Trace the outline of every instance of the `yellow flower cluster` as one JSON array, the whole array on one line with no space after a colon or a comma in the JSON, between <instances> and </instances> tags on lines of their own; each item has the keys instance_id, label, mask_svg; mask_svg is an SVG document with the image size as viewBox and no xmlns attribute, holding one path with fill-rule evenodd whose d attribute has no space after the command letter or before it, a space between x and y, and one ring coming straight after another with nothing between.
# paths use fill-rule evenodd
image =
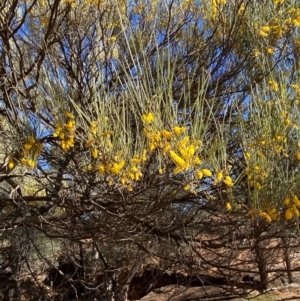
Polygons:
<instances>
[{"instance_id":1,"label":"yellow flower cluster","mask_svg":"<svg viewBox=\"0 0 300 301\"><path fill-rule=\"evenodd\" d=\"M195 193L201 179L205 177L208 178L214 175L208 166L207 162L203 163L199 156L199 152L203 143L187 135L187 127L178 125L174 126L171 129L161 128L161 121L152 112L148 112L140 116L144 125L143 132L145 140L146 149L142 149L132 155L126 154L122 150L115 156L112 147L113 145L111 139L112 131L101 132L98 125L98 121L92 121L87 132L87 139L84 145L85 149L90 153L90 160L83 162L83 169L92 172L98 171L98 176L106 180L109 185L114 185L132 192L137 184L143 177L143 171L145 168L145 164L150 156L155 151L158 156L159 162L165 166L158 166L157 172L162 175L165 171L169 161L173 161L175 166L173 172L175 175L181 172L187 172L192 175L188 182L182 184L182 190ZM58 125L55 131L54 135L62 139L66 138L66 125L73 120L69 114L68 119L63 126ZM234 184L231 177L225 173L219 180L227 186L231 188ZM100 124L107 130L110 129L105 122ZM117 144L114 144L114 151L118 148Z\"/></svg>"},{"instance_id":2,"label":"yellow flower cluster","mask_svg":"<svg viewBox=\"0 0 300 301\"><path fill-rule=\"evenodd\" d=\"M53 134L53 137L58 137L60 141L61 145L61 147L64 151L68 151L70 148L74 147L74 143L75 123L74 116L69 112L65 112L65 115L66 119L65 123L59 122L57 124L55 130Z\"/></svg>"},{"instance_id":3,"label":"yellow flower cluster","mask_svg":"<svg viewBox=\"0 0 300 301\"><path fill-rule=\"evenodd\" d=\"M122 158L121 159L122 155L121 151L120 154L114 158L115 163L106 163L102 162L98 167L100 174L105 174L108 176L108 180L111 184L119 182L121 186L125 188L129 191L133 191L136 182L137 182L141 179L143 175L141 169L142 171L142 165L147 159L146 149L142 151L144 152L140 156L136 155L129 162Z\"/></svg>"},{"instance_id":4,"label":"yellow flower cluster","mask_svg":"<svg viewBox=\"0 0 300 301\"><path fill-rule=\"evenodd\" d=\"M228 187L229 187L229 188L234 186L234 183L232 179L229 175L225 175L224 177L224 173L222 169L221 171L220 171L216 174L215 181L214 179L213 185L217 185L219 183L223 181L224 184Z\"/></svg>"},{"instance_id":5,"label":"yellow flower cluster","mask_svg":"<svg viewBox=\"0 0 300 301\"><path fill-rule=\"evenodd\" d=\"M157 149L165 156L168 152L170 157L176 165L176 167L173 172L177 174L183 171L187 171L201 164L201 159L195 155L201 143L200 141L191 141L189 136L182 136L186 131L186 127L175 126L171 132L165 129L161 130L147 124L152 124L155 120L153 113L143 114L142 118L146 124L146 126L144 129L144 133L148 140L148 144L150 152Z\"/></svg>"},{"instance_id":6,"label":"yellow flower cluster","mask_svg":"<svg viewBox=\"0 0 300 301\"><path fill-rule=\"evenodd\" d=\"M284 123L287 129L288 128L293 128L297 130L298 130L298 128L297 124L295 124L291 119L293 118L289 116L291 115L286 111L284 109L281 113L283 120L284 118Z\"/></svg>"},{"instance_id":7,"label":"yellow flower cluster","mask_svg":"<svg viewBox=\"0 0 300 301\"><path fill-rule=\"evenodd\" d=\"M269 83L270 87L270 89L274 91L278 91L279 89L278 85L276 81L272 79L270 79L268 83Z\"/></svg>"},{"instance_id":8,"label":"yellow flower cluster","mask_svg":"<svg viewBox=\"0 0 300 301\"><path fill-rule=\"evenodd\" d=\"M37 158L39 157L43 149L43 145L40 141L33 137L28 137L23 145L23 156L20 160L20 161L22 165L26 165L31 168L35 167Z\"/></svg>"},{"instance_id":9,"label":"yellow flower cluster","mask_svg":"<svg viewBox=\"0 0 300 301\"><path fill-rule=\"evenodd\" d=\"M169 154L172 159L176 164L178 166L173 170L174 174L178 174L180 172L190 170L188 169L193 168L197 165L201 164L201 161L199 157L195 156L194 156L196 151L198 147L195 143L190 143L190 139L189 136L185 136L184 138L180 140L177 146L178 152L178 153L172 150L169 151Z\"/></svg>"},{"instance_id":10,"label":"yellow flower cluster","mask_svg":"<svg viewBox=\"0 0 300 301\"><path fill-rule=\"evenodd\" d=\"M268 37L270 30L270 26L264 26L260 28L259 32L260 36L264 37Z\"/></svg>"},{"instance_id":11,"label":"yellow flower cluster","mask_svg":"<svg viewBox=\"0 0 300 301\"><path fill-rule=\"evenodd\" d=\"M143 132L147 139L149 151L152 152L156 150L163 156L172 160L175 164L175 168L172 173L176 175L181 172L194 172L194 181L200 180L204 177L212 177L212 171L207 168L200 168L203 162L197 154L199 151L202 144L201 141L193 139L187 135L186 136L187 128L183 126L175 126L170 130L159 128L159 121L156 125L156 119L153 112L141 115L145 125ZM192 181L183 185L183 190L195 193L194 189L197 184ZM228 176L226 176L223 181L227 186L232 187L233 183L232 179ZM158 172L162 175L163 169L159 168Z\"/></svg>"},{"instance_id":12,"label":"yellow flower cluster","mask_svg":"<svg viewBox=\"0 0 300 301\"><path fill-rule=\"evenodd\" d=\"M146 160L146 156L145 154L144 158L137 156L135 156L132 160L131 158L131 163L122 174L121 177L121 184L126 186L128 191L132 191L133 189L134 183L138 181L142 178L143 175L141 171L141 163L145 162Z\"/></svg>"},{"instance_id":13,"label":"yellow flower cluster","mask_svg":"<svg viewBox=\"0 0 300 301\"><path fill-rule=\"evenodd\" d=\"M41 153L43 149L43 145L39 140L32 136L25 138L22 149L18 154L17 156L9 158L8 163L8 169L13 169L19 162L23 165L25 165L30 168L34 168L36 166L37 160Z\"/></svg>"},{"instance_id":14,"label":"yellow flower cluster","mask_svg":"<svg viewBox=\"0 0 300 301\"><path fill-rule=\"evenodd\" d=\"M292 219L294 217L299 217L299 212L298 208L300 207L300 202L298 198L295 194L292 194L291 197L288 197L284 199L284 204L286 208L285 211L285 219L288 220Z\"/></svg>"},{"instance_id":15,"label":"yellow flower cluster","mask_svg":"<svg viewBox=\"0 0 300 301\"><path fill-rule=\"evenodd\" d=\"M253 218L256 216L262 217L263 218L268 222L270 223L274 221L278 221L280 219L280 215L279 211L275 208L269 207L269 205L266 209L262 210L256 210L256 209L248 211L248 217L249 215L252 219Z\"/></svg>"},{"instance_id":16,"label":"yellow flower cluster","mask_svg":"<svg viewBox=\"0 0 300 301\"><path fill-rule=\"evenodd\" d=\"M273 42L276 42L294 26L298 27L299 25L300 27L300 9L292 8L288 10L288 18L282 20L278 17L272 18L272 21L266 25L263 26L258 29L258 34L263 37L267 38L268 36L272 37ZM275 0L275 5L282 4L283 4L284 0ZM258 27L257 24L256 27Z\"/></svg>"},{"instance_id":17,"label":"yellow flower cluster","mask_svg":"<svg viewBox=\"0 0 300 301\"><path fill-rule=\"evenodd\" d=\"M236 203L226 202L225 207L227 211L230 211L234 209L235 210L239 210L243 207L242 206L240 203Z\"/></svg>"},{"instance_id":18,"label":"yellow flower cluster","mask_svg":"<svg viewBox=\"0 0 300 301\"><path fill-rule=\"evenodd\" d=\"M100 176L105 178L109 185L116 185L126 189L129 191L133 191L135 185L143 176L142 170L143 166L147 159L147 150L144 149L140 154L135 154L131 159L125 158L123 151L119 151L115 156L112 151L113 146L111 138L113 131L102 132L99 127L96 121L91 121L87 137L88 139L83 146L90 151L91 161L87 166L83 167L84 170L93 171L97 170ZM155 118L150 114L146 114L141 117L145 123L150 125ZM107 130L108 128L106 122L109 119L105 116L101 125Z\"/></svg>"},{"instance_id":19,"label":"yellow flower cluster","mask_svg":"<svg viewBox=\"0 0 300 301\"><path fill-rule=\"evenodd\" d=\"M149 124L153 122L154 120L154 116L152 112L147 113L149 114L144 114L142 115L142 119L145 123Z\"/></svg>"},{"instance_id":20,"label":"yellow flower cluster","mask_svg":"<svg viewBox=\"0 0 300 301\"><path fill-rule=\"evenodd\" d=\"M268 176L268 172L267 168L262 168L258 165L253 165L255 166L249 167L246 170L246 171L249 184L250 187L254 187L256 190L260 190L263 186L264 179L265 180Z\"/></svg>"},{"instance_id":21,"label":"yellow flower cluster","mask_svg":"<svg viewBox=\"0 0 300 301\"><path fill-rule=\"evenodd\" d=\"M113 131L107 131L102 133L98 131L98 125L96 121L92 121L90 125L89 134L90 132L89 139L85 144L85 148L91 148L91 156L93 159L97 159L99 154L99 148L103 152L105 152L105 150L110 150L112 147L111 136L113 133ZM106 121L108 117L104 116L103 120Z\"/></svg>"},{"instance_id":22,"label":"yellow flower cluster","mask_svg":"<svg viewBox=\"0 0 300 301\"><path fill-rule=\"evenodd\" d=\"M212 14L212 19L216 19L218 11L219 10L221 5L225 5L227 1L228 0L211 0Z\"/></svg>"},{"instance_id":23,"label":"yellow flower cluster","mask_svg":"<svg viewBox=\"0 0 300 301\"><path fill-rule=\"evenodd\" d=\"M280 160L284 157L288 157L287 143L287 139L288 133L292 128L295 128L293 122L291 122L285 111L280 112L282 113L278 113L278 125L280 126L277 131L272 134L264 134L248 143L247 147L247 151L244 152L244 155L247 166L245 170L248 178L248 182L250 187L254 187L256 190L260 190L270 175L272 175L273 162ZM287 126L287 120L289 120L290 122ZM300 158L300 151L299 153L299 160Z\"/></svg>"}]
</instances>

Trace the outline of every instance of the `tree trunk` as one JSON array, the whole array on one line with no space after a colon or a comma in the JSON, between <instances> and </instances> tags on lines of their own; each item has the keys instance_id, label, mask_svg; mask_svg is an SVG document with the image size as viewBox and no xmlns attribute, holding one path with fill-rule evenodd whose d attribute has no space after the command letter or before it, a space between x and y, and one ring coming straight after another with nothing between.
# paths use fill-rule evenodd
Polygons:
<instances>
[{"instance_id":1,"label":"tree trunk","mask_svg":"<svg viewBox=\"0 0 300 301\"><path fill-rule=\"evenodd\" d=\"M293 283L293 277L291 269L291 263L289 249L289 242L287 238L282 238L283 243L284 247L284 260L285 258L287 272L288 280L289 283Z\"/></svg>"},{"instance_id":2,"label":"tree trunk","mask_svg":"<svg viewBox=\"0 0 300 301\"><path fill-rule=\"evenodd\" d=\"M267 266L264 251L264 246L263 248L260 244L260 241L256 240L254 245L256 258L255 259L256 262L258 267L260 278L259 290L263 290L267 289L268 277Z\"/></svg>"}]
</instances>

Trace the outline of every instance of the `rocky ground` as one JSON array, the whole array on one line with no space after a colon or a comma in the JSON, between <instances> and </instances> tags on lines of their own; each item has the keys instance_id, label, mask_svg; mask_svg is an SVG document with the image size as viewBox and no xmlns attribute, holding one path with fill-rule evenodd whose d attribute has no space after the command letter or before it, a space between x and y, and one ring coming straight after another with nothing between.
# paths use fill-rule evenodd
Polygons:
<instances>
[{"instance_id":1,"label":"rocky ground","mask_svg":"<svg viewBox=\"0 0 300 301\"><path fill-rule=\"evenodd\" d=\"M245 301L249 300L256 301L281 301L285 300L293 301L300 300L300 284L292 284L288 285L271 289L263 293L256 291L249 292L246 296L243 297L231 294L229 288L225 287L211 287L213 286L187 288L179 287L170 286L162 288L161 289L151 293L141 299L140 301L203 301L214 301L212 300L221 301L229 300L234 301Z\"/></svg>"}]
</instances>

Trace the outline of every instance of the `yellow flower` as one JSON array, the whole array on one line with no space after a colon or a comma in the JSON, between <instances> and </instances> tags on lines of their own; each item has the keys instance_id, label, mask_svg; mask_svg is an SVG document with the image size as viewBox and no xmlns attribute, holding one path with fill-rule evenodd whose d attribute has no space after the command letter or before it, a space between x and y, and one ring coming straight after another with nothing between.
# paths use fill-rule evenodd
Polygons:
<instances>
[{"instance_id":1,"label":"yellow flower","mask_svg":"<svg viewBox=\"0 0 300 301\"><path fill-rule=\"evenodd\" d=\"M272 218L265 212L260 212L259 215L264 218L265 218L267 222L271 223L272 222Z\"/></svg>"},{"instance_id":2,"label":"yellow flower","mask_svg":"<svg viewBox=\"0 0 300 301\"><path fill-rule=\"evenodd\" d=\"M190 136L186 136L179 142L178 147L183 147L188 143L190 138L188 137Z\"/></svg>"},{"instance_id":3,"label":"yellow flower","mask_svg":"<svg viewBox=\"0 0 300 301\"><path fill-rule=\"evenodd\" d=\"M127 175L123 174L121 178L121 183L124 185L130 183L129 179L128 179Z\"/></svg>"},{"instance_id":4,"label":"yellow flower","mask_svg":"<svg viewBox=\"0 0 300 301\"><path fill-rule=\"evenodd\" d=\"M183 189L185 191L189 191L191 187L190 186L189 184L188 184L184 186Z\"/></svg>"},{"instance_id":5,"label":"yellow flower","mask_svg":"<svg viewBox=\"0 0 300 301\"><path fill-rule=\"evenodd\" d=\"M106 144L108 148L112 148L113 146L113 145L110 140L109 137L106 141Z\"/></svg>"},{"instance_id":6,"label":"yellow flower","mask_svg":"<svg viewBox=\"0 0 300 301\"><path fill-rule=\"evenodd\" d=\"M115 174L119 174L121 170L124 166L125 164L125 160L122 160L118 163L114 163L110 170L111 172Z\"/></svg>"},{"instance_id":7,"label":"yellow flower","mask_svg":"<svg viewBox=\"0 0 300 301\"><path fill-rule=\"evenodd\" d=\"M200 165L202 162L202 160L198 157L197 156L194 160L193 164L196 165Z\"/></svg>"},{"instance_id":8,"label":"yellow flower","mask_svg":"<svg viewBox=\"0 0 300 301\"><path fill-rule=\"evenodd\" d=\"M285 215L285 219L289 220L293 218L293 213L291 209L292 208L288 208L287 210L286 208Z\"/></svg>"},{"instance_id":9,"label":"yellow flower","mask_svg":"<svg viewBox=\"0 0 300 301\"><path fill-rule=\"evenodd\" d=\"M179 135L185 132L186 131L186 127L183 127L175 126L174 129L173 129L176 135Z\"/></svg>"},{"instance_id":10,"label":"yellow flower","mask_svg":"<svg viewBox=\"0 0 300 301\"><path fill-rule=\"evenodd\" d=\"M172 133L168 131L164 130L162 132L162 136L167 139L170 140L172 137Z\"/></svg>"},{"instance_id":11,"label":"yellow flower","mask_svg":"<svg viewBox=\"0 0 300 301\"><path fill-rule=\"evenodd\" d=\"M268 37L268 34L270 30L270 27L268 26L265 26L261 27L261 28L259 32L259 34L263 37Z\"/></svg>"},{"instance_id":12,"label":"yellow flower","mask_svg":"<svg viewBox=\"0 0 300 301\"><path fill-rule=\"evenodd\" d=\"M133 164L137 164L141 163L141 159L139 157L135 156L132 160L131 158L131 163Z\"/></svg>"},{"instance_id":13,"label":"yellow flower","mask_svg":"<svg viewBox=\"0 0 300 301\"><path fill-rule=\"evenodd\" d=\"M182 168L186 168L187 166L187 164L185 160L178 155L173 151L171 149L170 154L171 158L173 159L178 166Z\"/></svg>"},{"instance_id":14,"label":"yellow flower","mask_svg":"<svg viewBox=\"0 0 300 301\"><path fill-rule=\"evenodd\" d=\"M14 158L10 158L8 162L8 167L9 169L13 169L15 167L16 163Z\"/></svg>"},{"instance_id":15,"label":"yellow flower","mask_svg":"<svg viewBox=\"0 0 300 301\"><path fill-rule=\"evenodd\" d=\"M294 216L299 217L299 212L295 205L292 207L293 214Z\"/></svg>"},{"instance_id":16,"label":"yellow flower","mask_svg":"<svg viewBox=\"0 0 300 301\"><path fill-rule=\"evenodd\" d=\"M291 123L291 120L288 118L285 119L285 123L288 127Z\"/></svg>"},{"instance_id":17,"label":"yellow flower","mask_svg":"<svg viewBox=\"0 0 300 301\"><path fill-rule=\"evenodd\" d=\"M117 38L114 36L112 36L108 38L108 42L112 42L116 41Z\"/></svg>"},{"instance_id":18,"label":"yellow flower","mask_svg":"<svg viewBox=\"0 0 300 301\"><path fill-rule=\"evenodd\" d=\"M36 141L34 137L28 137L27 139L27 143L31 144L32 146Z\"/></svg>"},{"instance_id":19,"label":"yellow flower","mask_svg":"<svg viewBox=\"0 0 300 301\"><path fill-rule=\"evenodd\" d=\"M294 204L294 205L299 206L300 206L300 202L297 196L296 195L292 195L292 200Z\"/></svg>"},{"instance_id":20,"label":"yellow flower","mask_svg":"<svg viewBox=\"0 0 300 301\"><path fill-rule=\"evenodd\" d=\"M65 151L69 150L70 147L69 147L68 143L64 140L62 140L61 143L61 148Z\"/></svg>"},{"instance_id":21,"label":"yellow flower","mask_svg":"<svg viewBox=\"0 0 300 301\"><path fill-rule=\"evenodd\" d=\"M255 214L256 213L252 210L249 210L248 215L249 217L254 218Z\"/></svg>"},{"instance_id":22,"label":"yellow flower","mask_svg":"<svg viewBox=\"0 0 300 301\"><path fill-rule=\"evenodd\" d=\"M280 213L279 212L276 208L267 208L267 212L269 216L270 216L272 220L279 220Z\"/></svg>"},{"instance_id":23,"label":"yellow flower","mask_svg":"<svg viewBox=\"0 0 300 301\"><path fill-rule=\"evenodd\" d=\"M216 179L219 183L223 178L223 172L221 171L219 171L216 177Z\"/></svg>"},{"instance_id":24,"label":"yellow flower","mask_svg":"<svg viewBox=\"0 0 300 301\"><path fill-rule=\"evenodd\" d=\"M149 145L148 146L150 151L152 151L156 149L156 145L153 143L149 143Z\"/></svg>"},{"instance_id":25,"label":"yellow flower","mask_svg":"<svg viewBox=\"0 0 300 301\"><path fill-rule=\"evenodd\" d=\"M300 21L296 19L293 19L292 21L295 26L299 27L300 25Z\"/></svg>"},{"instance_id":26,"label":"yellow flower","mask_svg":"<svg viewBox=\"0 0 300 301\"><path fill-rule=\"evenodd\" d=\"M98 150L95 148L93 148L91 152L93 158L96 159L98 156Z\"/></svg>"},{"instance_id":27,"label":"yellow flower","mask_svg":"<svg viewBox=\"0 0 300 301\"><path fill-rule=\"evenodd\" d=\"M195 146L192 144L188 147L187 152L187 153L189 157L193 156L196 150Z\"/></svg>"},{"instance_id":28,"label":"yellow flower","mask_svg":"<svg viewBox=\"0 0 300 301\"><path fill-rule=\"evenodd\" d=\"M74 140L72 139L67 139L69 140L65 140L65 142L67 145L68 149L72 147L74 147Z\"/></svg>"},{"instance_id":29,"label":"yellow flower","mask_svg":"<svg viewBox=\"0 0 300 301\"><path fill-rule=\"evenodd\" d=\"M110 138L110 137L113 133L113 131L109 131L102 133L101 136L106 138Z\"/></svg>"},{"instance_id":30,"label":"yellow flower","mask_svg":"<svg viewBox=\"0 0 300 301\"><path fill-rule=\"evenodd\" d=\"M162 153L165 154L169 151L171 147L170 143L166 143L163 148Z\"/></svg>"},{"instance_id":31,"label":"yellow flower","mask_svg":"<svg viewBox=\"0 0 300 301\"><path fill-rule=\"evenodd\" d=\"M147 159L147 151L145 148L142 153L142 160L144 163Z\"/></svg>"},{"instance_id":32,"label":"yellow flower","mask_svg":"<svg viewBox=\"0 0 300 301\"><path fill-rule=\"evenodd\" d=\"M268 33L265 32L261 30L260 29L259 34L263 37L268 37Z\"/></svg>"},{"instance_id":33,"label":"yellow flower","mask_svg":"<svg viewBox=\"0 0 300 301\"><path fill-rule=\"evenodd\" d=\"M284 199L284 204L285 206L289 206L291 201L289 197L288 197Z\"/></svg>"},{"instance_id":34,"label":"yellow flower","mask_svg":"<svg viewBox=\"0 0 300 301\"><path fill-rule=\"evenodd\" d=\"M203 176L204 175L208 177L211 177L212 176L212 172L210 170L206 169L202 169Z\"/></svg>"},{"instance_id":35,"label":"yellow flower","mask_svg":"<svg viewBox=\"0 0 300 301\"><path fill-rule=\"evenodd\" d=\"M105 171L105 166L103 165L99 165L98 168L99 171L102 175Z\"/></svg>"},{"instance_id":36,"label":"yellow flower","mask_svg":"<svg viewBox=\"0 0 300 301\"><path fill-rule=\"evenodd\" d=\"M73 114L70 112L67 111L64 113L65 117L72 119L74 118Z\"/></svg>"},{"instance_id":37,"label":"yellow flower","mask_svg":"<svg viewBox=\"0 0 300 301\"><path fill-rule=\"evenodd\" d=\"M228 201L226 204L226 208L229 212L232 208L232 207L230 203Z\"/></svg>"},{"instance_id":38,"label":"yellow flower","mask_svg":"<svg viewBox=\"0 0 300 301\"><path fill-rule=\"evenodd\" d=\"M97 133L97 129L96 128L92 128L91 127L90 132L92 135L96 135Z\"/></svg>"},{"instance_id":39,"label":"yellow flower","mask_svg":"<svg viewBox=\"0 0 300 301\"><path fill-rule=\"evenodd\" d=\"M130 168L130 171L133 172L137 172L138 170L138 168L134 166Z\"/></svg>"},{"instance_id":40,"label":"yellow flower","mask_svg":"<svg viewBox=\"0 0 300 301\"><path fill-rule=\"evenodd\" d=\"M26 164L28 160L25 158L21 158L20 161L22 165L25 165Z\"/></svg>"},{"instance_id":41,"label":"yellow flower","mask_svg":"<svg viewBox=\"0 0 300 301\"><path fill-rule=\"evenodd\" d=\"M154 133L150 135L150 139L155 142L160 142L161 140L160 133Z\"/></svg>"},{"instance_id":42,"label":"yellow flower","mask_svg":"<svg viewBox=\"0 0 300 301\"><path fill-rule=\"evenodd\" d=\"M36 163L35 162L34 160L30 159L28 159L27 164L30 168L34 168Z\"/></svg>"},{"instance_id":43,"label":"yellow flower","mask_svg":"<svg viewBox=\"0 0 300 301\"><path fill-rule=\"evenodd\" d=\"M286 0L274 0L274 4L277 5L283 4L282 3Z\"/></svg>"},{"instance_id":44,"label":"yellow flower","mask_svg":"<svg viewBox=\"0 0 300 301\"><path fill-rule=\"evenodd\" d=\"M254 185L255 189L259 191L260 190L263 188L259 182L255 182Z\"/></svg>"},{"instance_id":45,"label":"yellow flower","mask_svg":"<svg viewBox=\"0 0 300 301\"><path fill-rule=\"evenodd\" d=\"M183 158L188 159L188 155L187 150L185 147L178 146L178 149L180 153Z\"/></svg>"},{"instance_id":46,"label":"yellow flower","mask_svg":"<svg viewBox=\"0 0 300 301\"><path fill-rule=\"evenodd\" d=\"M247 159L250 159L251 158L251 154L248 152L246 152L245 155Z\"/></svg>"},{"instance_id":47,"label":"yellow flower","mask_svg":"<svg viewBox=\"0 0 300 301\"><path fill-rule=\"evenodd\" d=\"M95 141L95 139L93 138L89 140L85 143L85 147L87 148L91 146Z\"/></svg>"},{"instance_id":48,"label":"yellow flower","mask_svg":"<svg viewBox=\"0 0 300 301\"><path fill-rule=\"evenodd\" d=\"M148 114L144 114L143 113L142 118L144 122L149 124L153 122L155 118L154 117L153 113L149 112Z\"/></svg>"},{"instance_id":49,"label":"yellow flower","mask_svg":"<svg viewBox=\"0 0 300 301\"><path fill-rule=\"evenodd\" d=\"M278 91L278 83L277 85L276 81L272 80L269 80L269 84L272 90L277 91Z\"/></svg>"},{"instance_id":50,"label":"yellow flower","mask_svg":"<svg viewBox=\"0 0 300 301\"><path fill-rule=\"evenodd\" d=\"M230 176L226 176L224 180L224 184L229 187L235 186L234 185L232 178Z\"/></svg>"},{"instance_id":51,"label":"yellow flower","mask_svg":"<svg viewBox=\"0 0 300 301\"><path fill-rule=\"evenodd\" d=\"M32 146L32 144L26 143L23 145L24 150L28 152L29 151L31 150Z\"/></svg>"},{"instance_id":52,"label":"yellow flower","mask_svg":"<svg viewBox=\"0 0 300 301\"><path fill-rule=\"evenodd\" d=\"M202 179L203 177L203 172L202 171L198 171L195 175L196 179Z\"/></svg>"},{"instance_id":53,"label":"yellow flower","mask_svg":"<svg viewBox=\"0 0 300 301\"><path fill-rule=\"evenodd\" d=\"M96 128L97 126L97 122L96 121L92 121L90 125L91 128Z\"/></svg>"},{"instance_id":54,"label":"yellow flower","mask_svg":"<svg viewBox=\"0 0 300 301\"><path fill-rule=\"evenodd\" d=\"M135 181L139 181L140 179L143 175L140 171L139 171L135 173L134 178Z\"/></svg>"},{"instance_id":55,"label":"yellow flower","mask_svg":"<svg viewBox=\"0 0 300 301\"><path fill-rule=\"evenodd\" d=\"M70 120L65 126L65 129L69 131L74 131L75 125L75 121L74 120Z\"/></svg>"}]
</instances>

